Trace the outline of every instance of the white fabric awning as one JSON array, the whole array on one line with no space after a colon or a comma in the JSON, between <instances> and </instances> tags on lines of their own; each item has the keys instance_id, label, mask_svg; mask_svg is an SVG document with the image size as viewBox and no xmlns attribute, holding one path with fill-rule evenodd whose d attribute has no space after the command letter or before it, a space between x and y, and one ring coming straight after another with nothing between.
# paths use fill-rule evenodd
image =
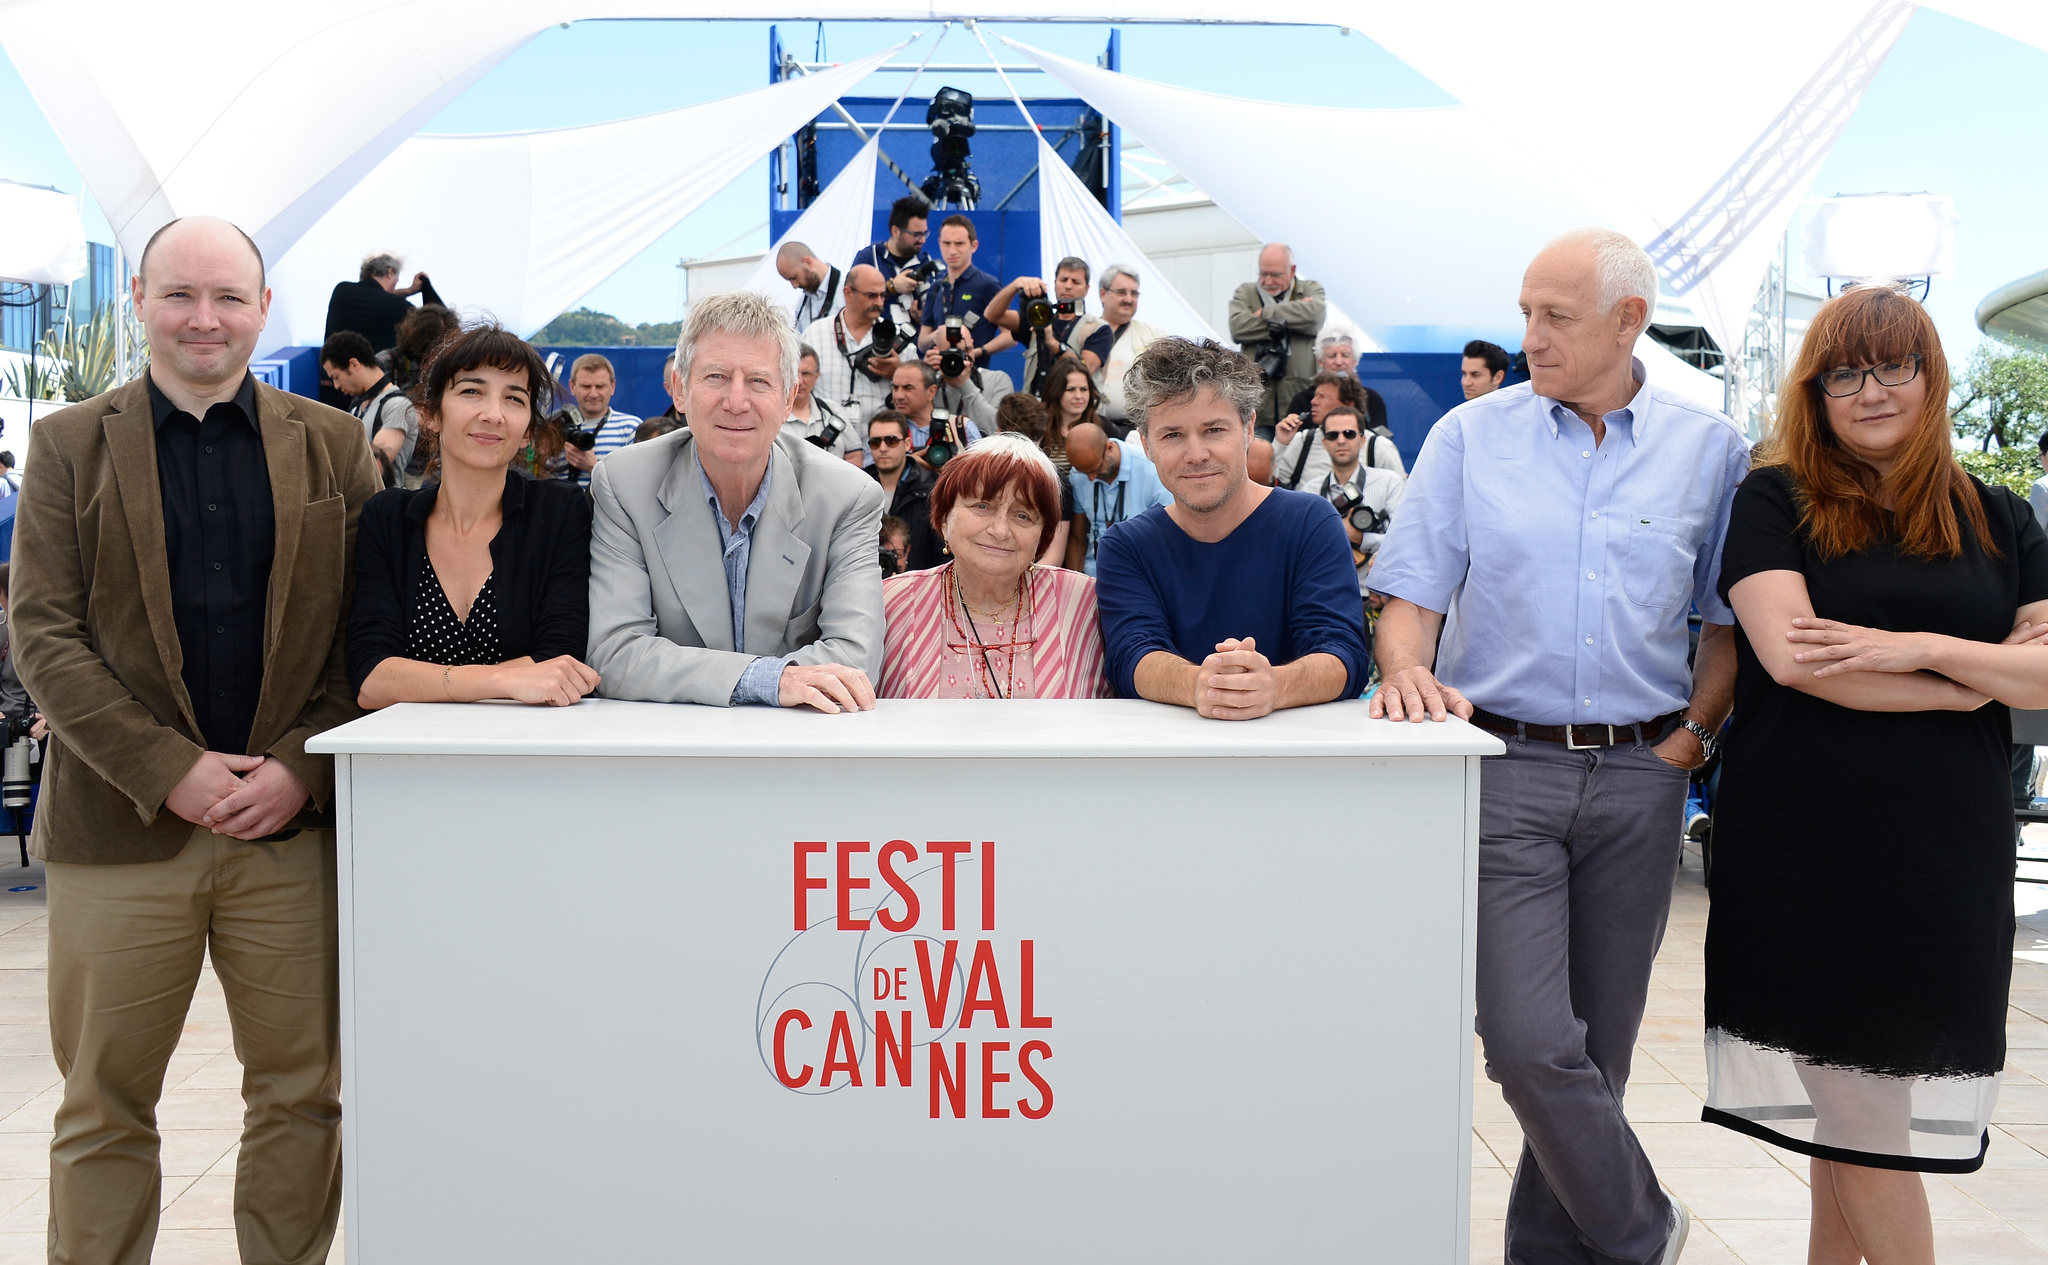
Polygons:
<instances>
[{"instance_id":1,"label":"white fabric awning","mask_svg":"<svg viewBox=\"0 0 2048 1265\"><path fill-rule=\"evenodd\" d=\"M880 135L878 131L826 186L784 234L775 241L739 289L757 292L794 315L797 298L795 289L776 272L776 254L785 242L804 242L818 259L844 270L856 252L870 241Z\"/></svg>"},{"instance_id":2,"label":"white fabric awning","mask_svg":"<svg viewBox=\"0 0 2048 1265\"><path fill-rule=\"evenodd\" d=\"M88 270L88 256L79 196L0 180L0 278L0 282L68 285Z\"/></svg>"},{"instance_id":3,"label":"white fabric awning","mask_svg":"<svg viewBox=\"0 0 2048 1265\"><path fill-rule=\"evenodd\" d=\"M409 139L353 189L272 268L273 309L260 349L321 342L328 298L336 282L355 279L365 255L388 250L429 275L444 298L466 314L489 314L524 336L552 320L871 72L894 48L833 69L687 109L589 127L483 136L420 136ZM617 155L612 162L583 161L599 150Z\"/></svg>"}]
</instances>

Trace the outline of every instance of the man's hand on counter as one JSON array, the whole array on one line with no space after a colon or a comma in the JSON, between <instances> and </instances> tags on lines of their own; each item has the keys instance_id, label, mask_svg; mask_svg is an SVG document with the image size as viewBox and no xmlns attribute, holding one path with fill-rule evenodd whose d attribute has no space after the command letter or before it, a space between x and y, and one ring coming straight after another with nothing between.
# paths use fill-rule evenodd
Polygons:
<instances>
[{"instance_id":1,"label":"man's hand on counter","mask_svg":"<svg viewBox=\"0 0 2048 1265\"><path fill-rule=\"evenodd\" d=\"M865 672L859 669L836 664L799 665L790 663L781 673L777 700L782 707L808 706L830 714L846 711L866 711L875 709L875 692Z\"/></svg>"}]
</instances>

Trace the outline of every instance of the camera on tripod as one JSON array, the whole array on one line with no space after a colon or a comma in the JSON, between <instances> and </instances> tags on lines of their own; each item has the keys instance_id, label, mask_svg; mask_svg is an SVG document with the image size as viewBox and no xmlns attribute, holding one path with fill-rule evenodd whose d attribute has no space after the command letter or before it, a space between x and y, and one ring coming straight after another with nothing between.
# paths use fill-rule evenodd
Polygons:
<instances>
[{"instance_id":1,"label":"camera on tripod","mask_svg":"<svg viewBox=\"0 0 2048 1265\"><path fill-rule=\"evenodd\" d=\"M972 94L950 87L941 87L928 106L926 121L935 139L930 151L934 169L921 184L921 192L934 206L949 203L970 210L978 203L981 186L972 171L970 138L975 134Z\"/></svg>"},{"instance_id":2,"label":"camera on tripod","mask_svg":"<svg viewBox=\"0 0 2048 1265\"><path fill-rule=\"evenodd\" d=\"M945 321L944 336L947 345L940 358L940 371L942 376L949 379L955 379L964 375L967 369L967 354L958 348L965 334L963 317L950 315Z\"/></svg>"}]
</instances>

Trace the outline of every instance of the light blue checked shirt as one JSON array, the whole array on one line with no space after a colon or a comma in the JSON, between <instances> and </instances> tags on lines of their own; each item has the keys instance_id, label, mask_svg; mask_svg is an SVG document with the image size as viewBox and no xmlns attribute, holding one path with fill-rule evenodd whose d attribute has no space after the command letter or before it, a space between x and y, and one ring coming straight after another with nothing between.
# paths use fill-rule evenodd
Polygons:
<instances>
[{"instance_id":1,"label":"light blue checked shirt","mask_svg":"<svg viewBox=\"0 0 2048 1265\"><path fill-rule=\"evenodd\" d=\"M733 528L701 463L698 467L701 483L719 532L732 624L733 649L740 654L745 652L745 604L751 552L751 537L767 499L773 467L771 460L758 491L741 516L737 529ZM776 658L756 657L743 672L730 698L731 704L779 705L779 679L784 668L795 659L793 655Z\"/></svg>"},{"instance_id":2,"label":"light blue checked shirt","mask_svg":"<svg viewBox=\"0 0 2048 1265\"><path fill-rule=\"evenodd\" d=\"M1637 393L1627 406L1605 415L1605 442L1595 445L1590 427L1561 403L1536 395L1526 382L1469 401L1444 416L1429 434L1368 580L1372 589L1447 615L1434 672L1480 708L1533 724L1632 724L1682 709L1689 701L1687 606L1696 605L1706 623L1733 624L1733 614L1714 591L1732 498L1749 465L1747 440L1728 418L1644 382L1643 364L1636 362Z\"/></svg>"}]
</instances>

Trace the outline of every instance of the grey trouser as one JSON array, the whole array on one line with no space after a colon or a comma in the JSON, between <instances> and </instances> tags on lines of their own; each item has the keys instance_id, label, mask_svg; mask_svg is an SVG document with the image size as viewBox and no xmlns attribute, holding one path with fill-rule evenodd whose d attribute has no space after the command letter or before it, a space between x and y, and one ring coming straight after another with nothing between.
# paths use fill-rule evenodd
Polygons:
<instances>
[{"instance_id":1,"label":"grey trouser","mask_svg":"<svg viewBox=\"0 0 2048 1265\"><path fill-rule=\"evenodd\" d=\"M1489 1078L1499 1084L1525 1135L1506 1219L1506 1260L1512 1265L1641 1265L1657 1262L1671 1234L1670 1206L1621 1104L1652 970L1665 928L1680 849L1680 816L1688 777L1655 756L1647 742L1584 751L1508 735L1506 755L1486 759L1482 775L1477 942L1477 1022Z\"/></svg>"}]
</instances>

